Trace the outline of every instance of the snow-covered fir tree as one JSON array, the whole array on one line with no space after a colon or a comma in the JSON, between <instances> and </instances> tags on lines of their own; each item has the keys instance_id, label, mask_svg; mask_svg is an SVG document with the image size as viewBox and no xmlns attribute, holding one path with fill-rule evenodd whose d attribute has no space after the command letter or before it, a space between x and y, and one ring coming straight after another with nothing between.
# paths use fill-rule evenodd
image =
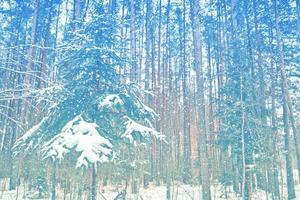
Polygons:
<instances>
[{"instance_id":1,"label":"snow-covered fir tree","mask_svg":"<svg viewBox=\"0 0 300 200\"><path fill-rule=\"evenodd\" d=\"M15 142L14 149L15 156L27 154L31 154L35 151L41 151L43 159L49 159L56 164L67 159L73 161L74 168L90 168L94 170L102 163L118 161L118 155L121 146L134 147L149 142L154 138L164 140L163 135L154 129L153 124L158 118L157 114L150 108L143 103L139 96L143 95L143 91L133 84L124 82L118 71L125 65L126 59L119 57L120 41L117 35L118 19L106 11L98 4L91 4L93 7L89 21L84 23L78 22L74 25L68 27L69 30L65 36L64 43L58 49L58 71L60 79L60 84L44 90L35 95L42 101L46 99L51 99L50 107L47 115Z\"/></svg>"}]
</instances>

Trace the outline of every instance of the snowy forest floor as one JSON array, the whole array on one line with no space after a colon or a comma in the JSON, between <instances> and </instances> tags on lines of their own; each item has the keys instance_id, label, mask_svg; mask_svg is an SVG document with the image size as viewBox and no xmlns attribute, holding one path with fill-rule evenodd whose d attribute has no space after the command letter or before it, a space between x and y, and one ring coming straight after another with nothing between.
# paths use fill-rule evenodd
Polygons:
<instances>
[{"instance_id":1,"label":"snowy forest floor","mask_svg":"<svg viewBox=\"0 0 300 200\"><path fill-rule=\"evenodd\" d=\"M194 186L179 184L171 186L171 200L197 200L201 199L201 186ZM166 200L166 193L167 189L166 186L150 186L146 189L140 189L139 194L134 195L129 193L126 198L129 200ZM224 188L219 185L215 185L211 187L212 195L212 200L241 200L242 198L233 192L231 188L227 188L227 198L225 197L224 192ZM32 199L24 197L24 191L22 185L17 190L7 191L1 190L0 195L0 200L11 200ZM115 188L117 187L107 186L101 188L98 193L97 200L114 200L118 193ZM272 199L270 194L267 199L266 192L262 190L257 190L253 192L253 200L263 200ZM65 199L72 200L77 199L77 195L75 191L73 194L67 193ZM64 200L64 194L62 190L58 190L57 200ZM297 184L295 188L296 190L296 196L300 198L300 184ZM88 191L82 195L82 200L89 200L89 196ZM283 191L284 195L283 199L286 199L286 191ZM51 198L47 198L43 200L47 200Z\"/></svg>"}]
</instances>

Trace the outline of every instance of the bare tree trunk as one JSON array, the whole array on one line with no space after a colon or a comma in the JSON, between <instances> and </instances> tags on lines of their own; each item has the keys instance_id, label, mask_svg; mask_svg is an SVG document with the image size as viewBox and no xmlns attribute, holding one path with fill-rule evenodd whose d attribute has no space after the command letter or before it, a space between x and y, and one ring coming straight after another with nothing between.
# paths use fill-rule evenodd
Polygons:
<instances>
[{"instance_id":1,"label":"bare tree trunk","mask_svg":"<svg viewBox=\"0 0 300 200\"><path fill-rule=\"evenodd\" d=\"M245 144L245 115L243 99L243 78L241 75L240 80L240 93L241 111L242 115L241 124L241 132L242 156L242 199L244 200L248 199L248 195L246 193L248 192L246 186L247 183L246 182L247 177L246 176L246 167Z\"/></svg>"},{"instance_id":2,"label":"bare tree trunk","mask_svg":"<svg viewBox=\"0 0 300 200\"><path fill-rule=\"evenodd\" d=\"M36 0L35 3L33 16L32 23L31 40L31 44L29 48L28 57L28 63L25 70L28 72L32 71L32 66L34 62L34 56L36 49L35 45L36 43L36 35L38 20L38 15L40 0ZM26 125L26 129L29 125L28 122L29 110L29 106L28 99L25 99L23 107L22 120ZM32 83L31 82L31 78L29 75L25 75L24 80L24 85L27 90L29 89Z\"/></svg>"},{"instance_id":3,"label":"bare tree trunk","mask_svg":"<svg viewBox=\"0 0 300 200\"><path fill-rule=\"evenodd\" d=\"M81 0L74 0L73 5L74 7L73 16L74 30L78 30L80 22L81 22Z\"/></svg>"},{"instance_id":4,"label":"bare tree trunk","mask_svg":"<svg viewBox=\"0 0 300 200\"><path fill-rule=\"evenodd\" d=\"M187 62L186 55L186 0L184 0L183 19L183 31L182 29L183 35L183 53L182 57L183 61L182 65L183 67L183 81L182 85L183 95L183 126L184 142L183 140L184 145L183 149L184 153L183 164L184 175L183 180L186 183L190 180L191 176L191 170L192 166L191 161L191 144L190 127L189 106L189 96L187 80L188 76L187 67L186 60Z\"/></svg>"},{"instance_id":5,"label":"bare tree trunk","mask_svg":"<svg viewBox=\"0 0 300 200\"><path fill-rule=\"evenodd\" d=\"M279 182L278 180L279 176L278 169L278 160L279 156L277 144L278 139L278 135L276 119L276 115L275 94L275 90L277 86L277 79L278 79L276 71L274 66L273 53L273 49L271 45L273 41L273 38L272 29L271 27L270 44L271 48L270 46L271 72L271 118L272 136L273 134L272 141L272 146L274 151L273 153L272 172L273 170L272 179L273 182L272 187L272 193L274 197L275 200L280 198Z\"/></svg>"},{"instance_id":6,"label":"bare tree trunk","mask_svg":"<svg viewBox=\"0 0 300 200\"><path fill-rule=\"evenodd\" d=\"M300 40L300 0L296 0L297 14L297 23L298 31L297 29L298 33L298 40Z\"/></svg>"},{"instance_id":7,"label":"bare tree trunk","mask_svg":"<svg viewBox=\"0 0 300 200\"><path fill-rule=\"evenodd\" d=\"M52 187L51 196L51 200L56 200L56 162L55 160L53 164L52 175Z\"/></svg>"},{"instance_id":8,"label":"bare tree trunk","mask_svg":"<svg viewBox=\"0 0 300 200\"><path fill-rule=\"evenodd\" d=\"M288 88L288 82L285 69L284 56L283 44L279 27L279 20L278 11L277 0L273 0L274 11L275 15L275 19L276 39L278 48L279 58L279 70L281 75L282 85L283 104L287 104L282 106L286 107L286 113L289 119L286 121L290 121L292 128L295 145L297 161L298 177L300 181L300 145L298 132L296 128L293 111L293 106L292 106L290 94ZM288 123L287 126L289 126Z\"/></svg>"},{"instance_id":9,"label":"bare tree trunk","mask_svg":"<svg viewBox=\"0 0 300 200\"><path fill-rule=\"evenodd\" d=\"M148 90L150 89L150 74L151 56L151 52L150 48L151 44L151 27L152 9L152 2L151 0L147 0L146 3L146 40L146 55L145 72L145 89ZM148 95L146 96L148 97ZM146 99L148 100L148 98Z\"/></svg>"},{"instance_id":10,"label":"bare tree trunk","mask_svg":"<svg viewBox=\"0 0 300 200\"><path fill-rule=\"evenodd\" d=\"M202 185L202 196L203 200L211 200L210 181L209 162L207 148L207 140L206 123L205 119L206 115L205 105L204 92L204 82L202 62L202 47L200 27L199 10L199 5L198 1L194 0L190 0L191 18L193 30L194 57L197 81L197 103L199 119L199 143L200 165Z\"/></svg>"},{"instance_id":11,"label":"bare tree trunk","mask_svg":"<svg viewBox=\"0 0 300 200\"><path fill-rule=\"evenodd\" d=\"M96 168L96 164L93 164L92 169L92 177L91 192L91 200L97 200L97 183L96 178L97 180Z\"/></svg>"},{"instance_id":12,"label":"bare tree trunk","mask_svg":"<svg viewBox=\"0 0 300 200\"><path fill-rule=\"evenodd\" d=\"M135 6L135 2L134 0L130 0L130 43L131 41L130 45L131 59L132 65L130 69L130 80L132 81L136 81L137 70L137 66L136 49L136 21Z\"/></svg>"},{"instance_id":13,"label":"bare tree trunk","mask_svg":"<svg viewBox=\"0 0 300 200\"><path fill-rule=\"evenodd\" d=\"M293 199L296 197L295 194L294 182L293 171L291 155L291 149L289 139L290 135L288 117L288 109L286 103L285 97L283 97L283 112L284 130L284 134L285 132L284 139L285 150L286 168L286 178L288 194L288 200ZM282 89L283 91L283 86Z\"/></svg>"},{"instance_id":14,"label":"bare tree trunk","mask_svg":"<svg viewBox=\"0 0 300 200\"><path fill-rule=\"evenodd\" d=\"M291 149L289 139L290 135L289 126L289 116L288 118L289 113L287 99L288 94L287 81L285 73L284 59L283 54L283 49L279 28L278 11L277 4L277 0L273 0L273 3L275 15L275 21L276 37L277 43L279 50L280 65L281 81L281 87L283 99L283 113L284 131L285 135L284 136L285 154L286 166L286 173L288 197L288 199L293 199L296 197L295 194L294 181L292 164L291 153ZM297 144L296 143L296 148L297 148Z\"/></svg>"}]
</instances>

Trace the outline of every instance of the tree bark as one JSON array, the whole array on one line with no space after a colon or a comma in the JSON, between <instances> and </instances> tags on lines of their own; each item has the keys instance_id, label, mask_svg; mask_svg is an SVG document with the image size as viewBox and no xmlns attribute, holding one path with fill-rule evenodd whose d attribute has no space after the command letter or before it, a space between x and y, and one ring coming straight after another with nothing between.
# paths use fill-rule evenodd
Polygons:
<instances>
[{"instance_id":1,"label":"tree bark","mask_svg":"<svg viewBox=\"0 0 300 200\"><path fill-rule=\"evenodd\" d=\"M132 65L130 69L130 80L132 81L136 81L137 71L137 66L136 49L136 21L135 6L135 2L134 0L130 0L130 43L131 61Z\"/></svg>"},{"instance_id":2,"label":"tree bark","mask_svg":"<svg viewBox=\"0 0 300 200\"><path fill-rule=\"evenodd\" d=\"M91 200L97 200L97 180L96 182L97 177L96 168L96 164L93 164L92 169L92 177L91 192Z\"/></svg>"},{"instance_id":3,"label":"tree bark","mask_svg":"<svg viewBox=\"0 0 300 200\"><path fill-rule=\"evenodd\" d=\"M278 169L278 158L279 156L277 144L278 139L278 135L276 119L277 119L276 113L275 96L275 90L277 87L277 79L278 79L275 67L274 68L273 49L271 45L273 41L273 38L272 27L270 31L271 32L270 39L270 50L271 70L271 118L272 138L272 149L274 150L273 154L272 171L273 171L272 178L273 183L272 188L272 193L273 195L275 200L280 198L279 182L278 180L279 176Z\"/></svg>"},{"instance_id":4,"label":"tree bark","mask_svg":"<svg viewBox=\"0 0 300 200\"><path fill-rule=\"evenodd\" d=\"M31 72L32 70L32 66L34 62L35 53L36 49L35 45L36 43L36 35L38 20L38 16L40 0L36 0L35 3L33 16L32 23L31 40L28 55L28 63L25 70L27 71L25 72ZM22 120L25 124L27 129L29 126L28 122L29 110L29 106L28 99L24 101L22 117ZM26 74L24 78L24 87L28 90L31 86L31 78L30 76Z\"/></svg>"},{"instance_id":5,"label":"tree bark","mask_svg":"<svg viewBox=\"0 0 300 200\"><path fill-rule=\"evenodd\" d=\"M55 160L53 164L52 175L52 185L51 196L51 200L56 200L56 162Z\"/></svg>"},{"instance_id":6,"label":"tree bark","mask_svg":"<svg viewBox=\"0 0 300 200\"><path fill-rule=\"evenodd\" d=\"M291 151L289 139L290 135L289 126L289 119L288 115L291 114L289 110L288 103L288 98L289 94L288 91L287 80L285 72L285 68L283 51L283 47L281 39L281 34L279 28L279 22L278 9L277 0L273 0L273 6L274 8L275 20L276 38L279 56L279 69L281 76L281 87L283 99L283 113L284 131L285 135L284 136L285 151L286 167L286 176L288 195L288 199L292 199L296 197L295 194L294 181L292 164L291 155ZM297 158L297 162L299 160L300 162L300 157L298 160L298 156L299 152L297 140L295 140ZM295 137L295 133L294 132L294 138L298 138L296 137L298 136Z\"/></svg>"},{"instance_id":7,"label":"tree bark","mask_svg":"<svg viewBox=\"0 0 300 200\"><path fill-rule=\"evenodd\" d=\"M191 176L191 170L192 166L191 161L191 144L190 127L189 106L189 96L187 80L188 76L187 66L186 61L187 61L186 56L186 0L184 0L183 17L183 28L182 32L183 36L183 46L182 59L183 75L182 92L183 90L182 96L183 94L183 135L184 139L183 144L184 142L183 157L184 155L183 162L183 171L184 169L183 177L183 181L186 183L190 180Z\"/></svg>"},{"instance_id":8,"label":"tree bark","mask_svg":"<svg viewBox=\"0 0 300 200\"><path fill-rule=\"evenodd\" d=\"M297 29L298 33L298 39L300 42L300 0L296 0L296 6L297 10L296 8L297 12L297 23L298 31Z\"/></svg>"},{"instance_id":9,"label":"tree bark","mask_svg":"<svg viewBox=\"0 0 300 200\"><path fill-rule=\"evenodd\" d=\"M210 181L209 162L207 148L207 140L206 123L205 119L206 115L205 105L204 92L204 82L202 62L202 47L200 27L199 10L199 4L197 0L190 0L191 19L193 30L194 59L196 72L197 84L197 102L199 121L199 141L200 165L202 185L202 196L203 200L211 200Z\"/></svg>"},{"instance_id":10,"label":"tree bark","mask_svg":"<svg viewBox=\"0 0 300 200\"><path fill-rule=\"evenodd\" d=\"M277 0L273 0L275 19L276 39L277 43L279 58L279 69L281 76L282 85L283 104L287 104L283 106L287 106L286 114L288 115L289 121L291 124L295 145L297 161L298 177L300 181L300 145L298 132L295 123L294 115L293 110L293 106L291 102L291 99L290 94L288 88L288 82L285 69L284 55L283 42L281 36L281 32L279 26L279 22L278 9Z\"/></svg>"}]
</instances>

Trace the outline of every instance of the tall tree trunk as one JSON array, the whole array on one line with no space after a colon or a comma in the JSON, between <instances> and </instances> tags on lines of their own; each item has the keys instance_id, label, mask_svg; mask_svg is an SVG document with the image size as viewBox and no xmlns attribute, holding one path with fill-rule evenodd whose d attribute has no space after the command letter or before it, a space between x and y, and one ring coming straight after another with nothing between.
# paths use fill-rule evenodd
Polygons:
<instances>
[{"instance_id":1,"label":"tall tree trunk","mask_svg":"<svg viewBox=\"0 0 300 200\"><path fill-rule=\"evenodd\" d=\"M273 0L273 4L275 16L275 20L276 38L279 56L279 69L281 76L281 86L283 102L283 113L284 131L285 135L284 136L286 167L286 171L287 175L286 174L287 181L288 199L292 199L295 198L295 194L294 181L292 164L291 155L291 149L289 139L290 135L289 126L289 119L288 115L292 113L289 112L288 102L288 98L289 94L288 90L287 81L285 70L283 47L280 30L279 29L279 22L278 9L277 0ZM298 145L298 143L295 143L296 147L297 160L300 159L298 156L299 152ZM294 135L295 139L297 136ZM294 141L297 142L297 140Z\"/></svg>"},{"instance_id":2,"label":"tall tree trunk","mask_svg":"<svg viewBox=\"0 0 300 200\"><path fill-rule=\"evenodd\" d=\"M35 3L33 17L32 21L31 40L28 55L28 63L25 70L27 71L25 72L31 72L32 70L32 66L34 62L34 58L36 49L35 45L36 43L36 35L38 20L38 15L40 0L36 0ZM22 121L26 124L26 128L29 127L28 121L29 111L29 105L28 100L27 98L24 102L22 118ZM30 75L25 74L24 81L24 87L28 90L30 87L31 89L31 79Z\"/></svg>"},{"instance_id":3,"label":"tall tree trunk","mask_svg":"<svg viewBox=\"0 0 300 200\"><path fill-rule=\"evenodd\" d=\"M56 162L55 160L53 164L52 175L52 185L51 196L51 200L56 200Z\"/></svg>"},{"instance_id":4,"label":"tall tree trunk","mask_svg":"<svg viewBox=\"0 0 300 200\"><path fill-rule=\"evenodd\" d=\"M256 0L253 0L252 9L253 9L254 17L254 18L255 39L256 43L258 72L259 86L258 96L259 110L259 117L261 122L260 127L261 125L262 134L261 132L262 137L266 138L266 143L267 149L272 149L272 133L266 129L267 125L268 125L267 118L266 100L265 89L265 85L266 85L263 67L262 50L261 48L262 44L262 37L259 25L259 22L257 9L259 8ZM271 180L272 168L272 164L270 164L266 163L264 168L267 168L267 175L271 175L265 178L264 190L267 192L271 191L270 190L269 185L269 181L273 181Z\"/></svg>"},{"instance_id":5,"label":"tall tree trunk","mask_svg":"<svg viewBox=\"0 0 300 200\"><path fill-rule=\"evenodd\" d=\"M295 145L297 161L298 177L300 181L300 145L298 132L295 123L294 115L293 110L293 106L291 100L290 94L288 88L288 82L285 69L284 55L283 42L281 36L281 32L279 26L279 22L278 9L277 0L273 0L274 11L275 15L275 20L276 38L278 50L279 58L279 70L281 75L282 85L282 93L284 101L283 103L286 104L287 108L287 114L292 128Z\"/></svg>"},{"instance_id":6,"label":"tall tree trunk","mask_svg":"<svg viewBox=\"0 0 300 200\"><path fill-rule=\"evenodd\" d=\"M298 31L297 29L298 33L298 39L300 42L300 0L296 0L296 6L297 10L296 8L297 12L297 25Z\"/></svg>"},{"instance_id":7,"label":"tall tree trunk","mask_svg":"<svg viewBox=\"0 0 300 200\"><path fill-rule=\"evenodd\" d=\"M193 33L194 57L197 81L197 95L199 123L199 141L200 165L202 185L202 196L203 200L210 200L211 198L210 183L209 162L207 148L207 142L206 123L205 119L206 115L205 105L204 92L204 82L202 62L202 46L201 37L199 13L199 4L197 0L190 0L191 20L192 21Z\"/></svg>"},{"instance_id":8,"label":"tall tree trunk","mask_svg":"<svg viewBox=\"0 0 300 200\"><path fill-rule=\"evenodd\" d=\"M242 118L241 119L241 137L242 159L242 199L244 200L249 199L249 195L248 187L246 187L247 182L246 181L247 177L246 170L246 160L245 143L245 114L243 98L243 78L241 75L240 80L240 97Z\"/></svg>"},{"instance_id":9,"label":"tall tree trunk","mask_svg":"<svg viewBox=\"0 0 300 200\"><path fill-rule=\"evenodd\" d=\"M186 0L184 0L183 5L184 3L183 14L183 31L182 29L183 35L183 50L182 54L183 79L182 87L183 93L183 129L184 139L183 144L184 142L183 152L184 150L183 157L183 169L184 171L183 176L183 181L186 183L190 180L191 176L191 170L192 166L191 161L191 144L190 127L189 106L189 94L187 81L188 75L186 59Z\"/></svg>"},{"instance_id":10,"label":"tall tree trunk","mask_svg":"<svg viewBox=\"0 0 300 200\"><path fill-rule=\"evenodd\" d=\"M275 74L274 64L273 59L273 52L272 47L270 51L271 55L271 104L271 117L272 137L272 146L274 151L273 153L272 172L273 172L272 177L272 193L274 197L275 200L280 199L279 184L278 177L279 179L278 166L278 146L277 148L278 135L276 119L276 114L275 95L275 90L277 86L277 77ZM270 44L272 42L272 38L271 40Z\"/></svg>"},{"instance_id":11,"label":"tall tree trunk","mask_svg":"<svg viewBox=\"0 0 300 200\"><path fill-rule=\"evenodd\" d=\"M284 134L285 132L284 139L285 150L286 172L286 177L288 196L288 200L293 199L296 197L295 193L294 182L293 171L291 155L291 149L289 139L290 135L289 126L288 114L288 110L285 97L283 97L283 112L284 130ZM282 85L282 89L283 91L283 87Z\"/></svg>"},{"instance_id":12,"label":"tall tree trunk","mask_svg":"<svg viewBox=\"0 0 300 200\"><path fill-rule=\"evenodd\" d=\"M91 191L91 200L97 200L97 183L96 179L97 180L96 165L97 164L93 164L92 167L92 176Z\"/></svg>"},{"instance_id":13,"label":"tall tree trunk","mask_svg":"<svg viewBox=\"0 0 300 200\"><path fill-rule=\"evenodd\" d=\"M130 44L131 60L130 73L130 80L132 81L136 81L137 71L137 66L136 49L136 19L135 6L135 2L134 0L130 0Z\"/></svg>"},{"instance_id":14,"label":"tall tree trunk","mask_svg":"<svg viewBox=\"0 0 300 200\"><path fill-rule=\"evenodd\" d=\"M151 0L147 0L146 3L146 55L145 72L145 89L148 90L150 89L150 74L151 56L151 48L150 50L151 44L151 27L152 9L152 2ZM147 96L148 98L148 95Z\"/></svg>"},{"instance_id":15,"label":"tall tree trunk","mask_svg":"<svg viewBox=\"0 0 300 200\"><path fill-rule=\"evenodd\" d=\"M73 5L73 16L74 30L78 30L80 25L82 12L82 7L81 3L82 4L81 0L74 0Z\"/></svg>"}]
</instances>

